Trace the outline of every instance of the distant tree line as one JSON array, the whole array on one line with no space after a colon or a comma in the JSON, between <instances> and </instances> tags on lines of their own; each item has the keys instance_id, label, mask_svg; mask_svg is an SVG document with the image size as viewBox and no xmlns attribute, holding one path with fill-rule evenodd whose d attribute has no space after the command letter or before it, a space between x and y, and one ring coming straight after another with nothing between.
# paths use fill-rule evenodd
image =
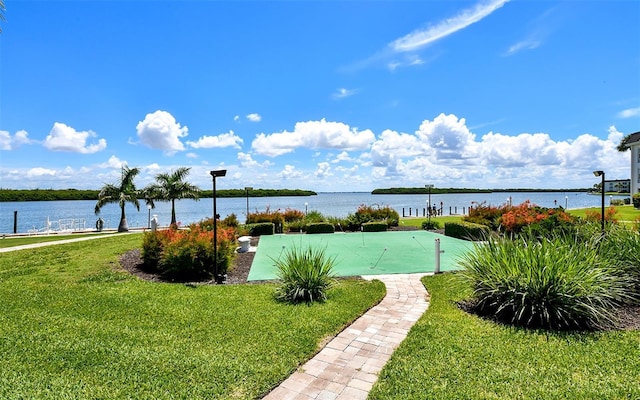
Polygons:
<instances>
[{"instance_id":1,"label":"distant tree line","mask_svg":"<svg viewBox=\"0 0 640 400\"><path fill-rule=\"evenodd\" d=\"M247 191L244 189L228 189L220 190L216 189L216 197L221 198L246 197L248 192L248 197L273 197L296 196L313 196L318 194L313 191L297 189L254 189ZM204 190L200 192L200 197L211 198L212 196L212 190Z\"/></svg>"},{"instance_id":2,"label":"distant tree line","mask_svg":"<svg viewBox=\"0 0 640 400\"><path fill-rule=\"evenodd\" d=\"M39 201L72 200L96 200L98 197L99 190L58 189L28 189L24 190L10 189L0 189L0 202Z\"/></svg>"},{"instance_id":3,"label":"distant tree line","mask_svg":"<svg viewBox=\"0 0 640 400\"><path fill-rule=\"evenodd\" d=\"M487 189L455 188L439 188L435 187L430 190L430 194L445 194L468 193L496 193L505 192L588 192L590 189L531 189L527 188ZM374 189L371 194L429 194L429 189L425 187L419 187L417 188L388 188Z\"/></svg>"},{"instance_id":4,"label":"distant tree line","mask_svg":"<svg viewBox=\"0 0 640 400\"><path fill-rule=\"evenodd\" d=\"M97 200L101 190L58 189L0 189L0 202L42 201L73 200ZM268 197L291 196L311 196L318 194L312 191L295 189L254 189L249 191L249 197ZM227 197L245 197L247 192L243 189L229 189L225 190L216 190L216 196L220 198ZM204 190L200 192L200 197L208 198L212 198L212 190ZM141 194L140 199L145 198Z\"/></svg>"}]
</instances>

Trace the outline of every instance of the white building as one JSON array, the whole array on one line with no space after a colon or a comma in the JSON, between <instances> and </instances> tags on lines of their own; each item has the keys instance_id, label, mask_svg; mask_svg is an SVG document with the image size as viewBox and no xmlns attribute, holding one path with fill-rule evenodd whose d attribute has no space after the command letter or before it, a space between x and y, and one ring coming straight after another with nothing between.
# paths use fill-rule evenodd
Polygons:
<instances>
[{"instance_id":1,"label":"white building","mask_svg":"<svg viewBox=\"0 0 640 400\"><path fill-rule=\"evenodd\" d=\"M620 180L605 180L605 192L611 192L630 193L630 179L624 179Z\"/></svg>"},{"instance_id":2,"label":"white building","mask_svg":"<svg viewBox=\"0 0 640 400\"><path fill-rule=\"evenodd\" d=\"M630 135L626 141L626 143L630 149L631 153L631 181L630 194L632 195L640 192L640 131L634 133Z\"/></svg>"}]
</instances>

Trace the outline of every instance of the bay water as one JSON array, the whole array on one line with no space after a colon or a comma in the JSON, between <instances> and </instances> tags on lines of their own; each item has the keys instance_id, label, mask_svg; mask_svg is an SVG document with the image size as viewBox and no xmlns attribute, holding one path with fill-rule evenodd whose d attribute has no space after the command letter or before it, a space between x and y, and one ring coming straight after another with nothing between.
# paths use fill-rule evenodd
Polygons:
<instances>
[{"instance_id":1,"label":"bay water","mask_svg":"<svg viewBox=\"0 0 640 400\"><path fill-rule=\"evenodd\" d=\"M116 203L104 206L99 215L93 214L96 201L90 200L73 201L0 202L0 234L14 233L14 217L17 211L17 233L44 232L48 226L53 230L74 230L93 229L99 217L103 219L105 229L117 228L120 218L120 208ZM355 212L361 204L377 207L391 206L402 216L416 215L416 209L421 217L429 201L429 195L373 195L367 192L360 193L319 193L314 196L300 197L296 196L252 198L248 198L248 210L252 213L258 211L295 209L303 211L317 211L326 216L344 217ZM492 193L431 194L431 205L443 210L443 215L467 213L470 206L483 203L487 205L499 206L510 203L516 205L528 200L537 205L545 207L553 207L560 206L570 208L600 207L601 195L571 192L496 192ZM146 205L141 200L139 212L132 204L127 204L125 209L129 228L148 228L150 218L156 215L161 226L170 224L171 206L169 202L157 202L155 209L148 210ZM213 216L213 202L210 197L198 201L187 199L176 201L176 213L177 219L183 226ZM217 198L216 203L217 212L223 218L233 213L242 224L245 220L247 211L247 197L241 198ZM627 196L606 196L606 206L612 199L629 197Z\"/></svg>"}]
</instances>

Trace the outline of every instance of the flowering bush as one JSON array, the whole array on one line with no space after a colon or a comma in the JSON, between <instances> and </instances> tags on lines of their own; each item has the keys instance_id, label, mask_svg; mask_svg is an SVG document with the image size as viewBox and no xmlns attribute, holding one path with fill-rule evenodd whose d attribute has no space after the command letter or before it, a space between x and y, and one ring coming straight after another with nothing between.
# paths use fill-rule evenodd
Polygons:
<instances>
[{"instance_id":1,"label":"flowering bush","mask_svg":"<svg viewBox=\"0 0 640 400\"><path fill-rule=\"evenodd\" d=\"M305 218L305 214L303 211L294 209L287 208L283 214L284 221L288 223L295 221L299 221L304 219Z\"/></svg>"},{"instance_id":2,"label":"flowering bush","mask_svg":"<svg viewBox=\"0 0 640 400\"><path fill-rule=\"evenodd\" d=\"M142 251L143 260L146 267L157 271L166 278L177 281L202 280L212 278L215 271L213 267L213 228L212 219L198 224L191 224L187 230L168 229L168 230L145 233ZM219 274L225 274L232 262L235 254L235 230L231 227L219 226L217 230L217 265Z\"/></svg>"},{"instance_id":3,"label":"flowering bush","mask_svg":"<svg viewBox=\"0 0 640 400\"><path fill-rule=\"evenodd\" d=\"M534 233L541 234L545 234L557 230L568 231L575 221L574 218L562 210L551 208L542 208L534 205L528 200L519 205L510 208L501 216L499 220L504 231L508 233L520 233L525 227L529 227Z\"/></svg>"},{"instance_id":4,"label":"flowering bush","mask_svg":"<svg viewBox=\"0 0 640 400\"><path fill-rule=\"evenodd\" d=\"M585 215L585 219L589 222L600 222L602 219L602 213L598 211L586 210ZM617 211L612 205L605 210L605 222L612 223L616 223L617 221L616 215Z\"/></svg>"}]
</instances>

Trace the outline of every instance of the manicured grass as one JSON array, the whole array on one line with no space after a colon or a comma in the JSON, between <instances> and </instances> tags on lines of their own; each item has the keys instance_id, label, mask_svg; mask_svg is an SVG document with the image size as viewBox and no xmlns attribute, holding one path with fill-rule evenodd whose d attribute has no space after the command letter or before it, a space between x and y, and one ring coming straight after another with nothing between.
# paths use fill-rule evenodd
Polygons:
<instances>
[{"instance_id":1,"label":"manicured grass","mask_svg":"<svg viewBox=\"0 0 640 400\"><path fill-rule=\"evenodd\" d=\"M31 244L48 242L72 239L80 238L85 237L92 237L99 234L91 233L89 234L55 234L44 236L38 236L16 237L6 238L0 239L0 248L12 247ZM108 235L114 233L102 233L101 235Z\"/></svg>"},{"instance_id":2,"label":"manicured grass","mask_svg":"<svg viewBox=\"0 0 640 400\"><path fill-rule=\"evenodd\" d=\"M0 296L2 308L0 315L0 398L111 398L162 399L189 398L248 399L260 397L283 380L303 362L315 353L324 339L336 333L382 298L385 286L379 281L344 280L329 292L327 302L311 306L282 304L273 300L274 285L192 285L153 283L142 281L118 269L118 255L141 245L141 235L114 235L107 238L6 253L0 259Z\"/></svg>"},{"instance_id":3,"label":"manicured grass","mask_svg":"<svg viewBox=\"0 0 640 400\"><path fill-rule=\"evenodd\" d=\"M399 226L411 226L421 228L423 222L429 220L426 216L425 218L420 217L421 218L401 218L399 222ZM446 216L432 217L430 221L435 221L439 223L442 228L444 228L444 224L448 222L458 222L462 220L463 215L454 215L452 216Z\"/></svg>"},{"instance_id":4,"label":"manicured grass","mask_svg":"<svg viewBox=\"0 0 640 400\"><path fill-rule=\"evenodd\" d=\"M634 208L633 205L626 205L622 206L614 206L617 212L615 218L620 221L634 221L640 217L640 210ZM594 212L600 216L601 211L601 207L592 207L594 208L573 209L567 210L569 214L585 218L587 211ZM610 206L606 202L605 207L607 208Z\"/></svg>"},{"instance_id":5,"label":"manicured grass","mask_svg":"<svg viewBox=\"0 0 640 400\"><path fill-rule=\"evenodd\" d=\"M454 302L464 298L464 293L469 290L460 283L452 273L426 277L422 280L431 296L431 306L413 328L383 370L368 398L373 399L605 399L640 398L640 331L587 333L548 333L541 331L532 331L497 325L468 314L458 309Z\"/></svg>"}]
</instances>

